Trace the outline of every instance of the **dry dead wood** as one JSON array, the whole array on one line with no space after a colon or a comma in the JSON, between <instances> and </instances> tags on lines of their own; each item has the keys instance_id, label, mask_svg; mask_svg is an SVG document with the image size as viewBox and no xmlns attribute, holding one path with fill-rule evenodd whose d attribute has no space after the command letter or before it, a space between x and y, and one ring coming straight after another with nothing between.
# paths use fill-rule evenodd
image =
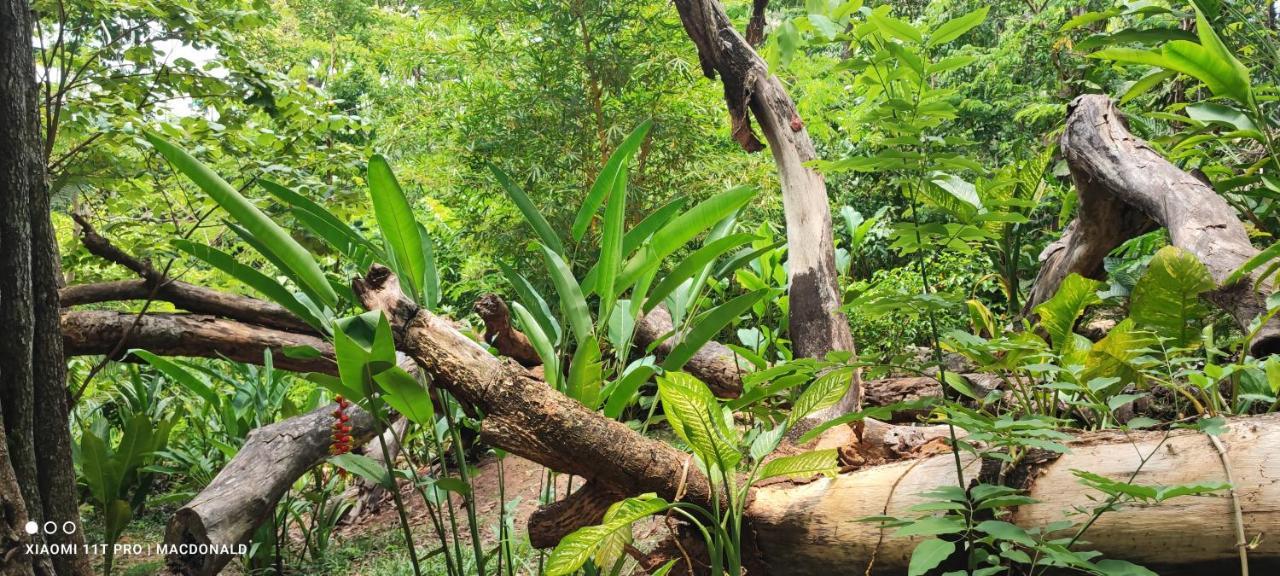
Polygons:
<instances>
[{"instance_id":1,"label":"dry dead wood","mask_svg":"<svg viewBox=\"0 0 1280 576\"><path fill-rule=\"evenodd\" d=\"M858 519L885 514L913 517L910 507L923 501L919 494L934 488L957 483L954 461L949 454L873 467L805 484L778 484L758 488L746 513L762 561L774 573L802 576L839 572L863 573L874 554L874 574L904 574L917 538L893 538L889 529L882 540L878 526ZM1029 528L1060 520L1074 505L1090 509L1106 496L1083 487L1071 471L1079 468L1124 482L1139 467L1140 457L1155 452L1134 480L1140 484L1159 485L1225 481L1227 473L1211 440L1197 431L1175 431L1162 443L1164 432L1133 433L1128 437L1118 432L1090 433L1070 443L1071 452L1053 460L1029 466L1020 471L1030 479L1026 489L1040 503L1018 507L1009 521ZM1157 505L1133 505L1103 515L1084 536L1088 546L1109 557L1133 561L1170 574L1234 573L1238 566L1232 499L1224 491L1219 495L1178 497ZM1255 573L1273 573L1280 568L1280 539L1270 537L1280 531L1280 463L1273 448L1280 443L1280 414L1234 419L1220 438L1232 473L1247 539L1264 536L1248 554ZM965 455L966 482L979 477L981 465Z\"/></svg>"},{"instance_id":2,"label":"dry dead wood","mask_svg":"<svg viewBox=\"0 0 1280 576\"><path fill-rule=\"evenodd\" d=\"M1126 240L1159 226L1167 229L1173 245L1192 253L1207 267L1214 280L1220 283L1256 253L1235 211L1210 186L1161 157L1148 144L1129 133L1122 116L1107 96L1086 94L1073 101L1060 144L1079 196L1078 214L1059 240L1049 245L1040 256L1041 266L1023 312L1029 313L1055 293L1063 279L1072 272L1091 278L1104 278L1103 257ZM1224 286L1207 296L1209 300L1232 315L1239 325L1246 328L1265 307L1265 299L1273 287L1265 283L1260 290L1253 290L1254 276L1231 286ZM1274 320L1263 327L1249 350L1255 357L1280 352L1280 321Z\"/></svg>"},{"instance_id":3,"label":"dry dead wood","mask_svg":"<svg viewBox=\"0 0 1280 576\"><path fill-rule=\"evenodd\" d=\"M245 296L224 292L169 279L155 288L146 280L137 279L75 285L68 286L60 290L61 306L66 307L105 302L151 299L168 302L180 309L195 313L212 315L282 330L304 334L316 334L315 330L289 311L273 303Z\"/></svg>"}]
</instances>

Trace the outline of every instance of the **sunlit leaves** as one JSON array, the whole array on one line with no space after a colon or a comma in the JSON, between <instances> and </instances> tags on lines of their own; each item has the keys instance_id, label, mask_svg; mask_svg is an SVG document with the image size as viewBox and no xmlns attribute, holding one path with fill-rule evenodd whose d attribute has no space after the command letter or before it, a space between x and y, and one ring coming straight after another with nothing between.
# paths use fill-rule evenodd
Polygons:
<instances>
[{"instance_id":1,"label":"sunlit leaves","mask_svg":"<svg viewBox=\"0 0 1280 576\"><path fill-rule=\"evenodd\" d=\"M1165 246L1152 257L1146 272L1136 285L1130 298L1130 315L1138 325L1151 329L1159 335L1170 338L1174 346L1187 346L1200 334L1198 323L1207 310L1200 300L1200 295L1214 289L1216 285L1205 266L1192 254L1172 246Z\"/></svg>"}]
</instances>

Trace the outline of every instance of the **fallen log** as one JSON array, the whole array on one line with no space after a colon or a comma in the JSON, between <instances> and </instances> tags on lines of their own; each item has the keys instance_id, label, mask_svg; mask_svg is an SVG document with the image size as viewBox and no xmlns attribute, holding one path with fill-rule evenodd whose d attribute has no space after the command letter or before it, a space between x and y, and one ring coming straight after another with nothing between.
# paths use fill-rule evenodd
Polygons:
<instances>
[{"instance_id":1,"label":"fallen log","mask_svg":"<svg viewBox=\"0 0 1280 576\"><path fill-rule=\"evenodd\" d=\"M741 395L743 369L739 366L738 357L732 350L716 341L712 340L703 345L685 365L683 370L693 375L708 385L716 396L722 398L736 398ZM648 348L657 342L652 351L661 359L669 354L680 341L677 337L667 337L675 328L670 314L665 305L659 305L636 321L635 340L640 346Z\"/></svg>"},{"instance_id":2,"label":"fallen log","mask_svg":"<svg viewBox=\"0 0 1280 576\"><path fill-rule=\"evenodd\" d=\"M272 351L273 364L280 369L302 372L336 373L332 345L317 336L279 330L209 315L195 314L148 313L139 317L138 313L105 311L63 311L61 322L65 354L69 356L109 354L119 349L122 355L135 348L147 350L158 355L221 358L261 365L265 349ZM320 352L317 358L294 358L283 353L286 348L308 346Z\"/></svg>"},{"instance_id":3,"label":"fallen log","mask_svg":"<svg viewBox=\"0 0 1280 576\"><path fill-rule=\"evenodd\" d=\"M273 512L278 501L301 475L327 458L332 441L333 413L337 405L331 404L306 414L253 430L235 456L197 496L174 514L166 529L165 544L222 547L229 550L247 541L257 527ZM209 554L193 551L166 555L166 568L169 573L193 576L217 575L238 553L219 553L215 547ZM352 404L347 409L353 444L358 445L368 441L375 433L375 421L369 413Z\"/></svg>"},{"instance_id":4,"label":"fallen log","mask_svg":"<svg viewBox=\"0 0 1280 576\"><path fill-rule=\"evenodd\" d=\"M1120 113L1106 96L1086 95L1074 99L1060 143L1079 196L1078 213L1059 240L1049 245L1040 256L1041 266L1023 311L1027 315L1056 292L1063 279L1072 272L1095 279L1104 279L1103 258L1124 241L1161 225L1168 230L1172 244L1196 256L1204 264L1215 281L1221 284L1238 268L1257 253L1234 209L1206 183L1175 166L1129 132ZM1206 298L1230 314L1245 329L1266 308L1265 299L1273 288L1268 282L1255 291L1256 274L1233 285L1221 287ZM1274 319L1262 328L1249 349L1256 358L1280 351L1280 320Z\"/></svg>"},{"instance_id":5,"label":"fallen log","mask_svg":"<svg viewBox=\"0 0 1280 576\"><path fill-rule=\"evenodd\" d=\"M495 348L501 355L512 358L525 367L541 366L541 360L526 335L515 328L511 321L509 307L498 294L488 293L477 299L473 308L482 320L485 326L484 340Z\"/></svg>"},{"instance_id":6,"label":"fallen log","mask_svg":"<svg viewBox=\"0 0 1280 576\"><path fill-rule=\"evenodd\" d=\"M303 334L316 334L315 330L291 312L273 303L245 296L224 292L173 280L166 280L154 289L148 280L136 279L66 286L60 290L60 301L63 308L94 303L151 299L168 302L180 309L195 313L206 314Z\"/></svg>"},{"instance_id":7,"label":"fallen log","mask_svg":"<svg viewBox=\"0 0 1280 576\"><path fill-rule=\"evenodd\" d=\"M1128 436L1116 431L1085 434L1069 444L1071 451L1055 460L1029 466L1023 471L1029 479L1028 494L1040 502L1016 508L1009 521L1030 529L1060 520L1073 507L1094 508L1106 497L1081 485L1072 470L1084 470L1124 482L1139 468L1141 457L1154 453L1133 481L1147 486L1226 481L1229 465L1243 520L1245 541L1264 535L1247 553L1254 573L1271 573L1280 568L1280 521L1280 458L1275 458L1275 446L1280 445L1280 413L1232 420L1219 438L1225 449L1222 459L1208 436L1194 430L1173 431L1162 444L1163 432L1131 432ZM909 509L925 500L918 494L957 482L954 458L949 454L873 467L805 484L776 484L758 488L745 514L761 561L773 573L801 576L864 572L874 556L873 574L904 574L917 538L896 538L876 525L858 519L885 514L912 518L920 514ZM1157 505L1139 504L1103 514L1084 536L1081 548L1097 550L1107 557L1127 560L1169 573L1205 574L1218 567L1239 569L1232 498L1225 491L1217 495L1177 497ZM980 464L967 454L962 459L967 481L979 476Z\"/></svg>"}]
</instances>

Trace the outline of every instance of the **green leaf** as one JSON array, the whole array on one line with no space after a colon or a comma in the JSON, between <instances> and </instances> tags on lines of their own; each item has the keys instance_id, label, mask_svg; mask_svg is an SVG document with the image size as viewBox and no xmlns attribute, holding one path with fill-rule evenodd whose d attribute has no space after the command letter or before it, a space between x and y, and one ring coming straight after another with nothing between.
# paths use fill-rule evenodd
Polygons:
<instances>
[{"instance_id":1,"label":"green leaf","mask_svg":"<svg viewBox=\"0 0 1280 576\"><path fill-rule=\"evenodd\" d=\"M297 296L274 279L251 267L238 262L233 256L210 246L183 239L173 239L172 243L174 247L195 257L232 277L267 297L272 301L296 315L305 322L323 333L327 333L329 329L326 322L316 316L312 309L300 301Z\"/></svg>"},{"instance_id":2,"label":"green leaf","mask_svg":"<svg viewBox=\"0 0 1280 576\"><path fill-rule=\"evenodd\" d=\"M540 245L549 274L558 294L562 313L566 316L578 342L584 342L594 338L593 322L582 291L569 268L560 255L545 245Z\"/></svg>"},{"instance_id":3,"label":"green leaf","mask_svg":"<svg viewBox=\"0 0 1280 576\"><path fill-rule=\"evenodd\" d=\"M285 231L230 185L210 169L181 148L155 134L147 132L145 137L171 164L195 183L265 248L284 267L281 271L287 274L321 303L330 307L336 306L338 298L318 265L309 253Z\"/></svg>"},{"instance_id":4,"label":"green leaf","mask_svg":"<svg viewBox=\"0 0 1280 576\"><path fill-rule=\"evenodd\" d=\"M113 543L118 540L124 529L132 519L132 508L128 502L122 499L116 499L107 504L102 511L104 522L104 530L106 534L108 542Z\"/></svg>"},{"instance_id":5,"label":"green leaf","mask_svg":"<svg viewBox=\"0 0 1280 576\"><path fill-rule=\"evenodd\" d=\"M1275 259L1280 256L1280 241L1268 247L1249 259L1223 281L1221 286L1232 286L1261 266Z\"/></svg>"},{"instance_id":6,"label":"green leaf","mask_svg":"<svg viewBox=\"0 0 1280 576\"><path fill-rule=\"evenodd\" d=\"M952 41L983 22L988 14L990 7L984 6L976 10L948 21L944 23L930 33L926 47L932 47Z\"/></svg>"},{"instance_id":7,"label":"green leaf","mask_svg":"<svg viewBox=\"0 0 1280 576\"><path fill-rule=\"evenodd\" d=\"M1040 315L1040 324L1050 336L1055 351L1065 355L1071 351L1075 341L1073 334L1075 323L1088 306L1102 302L1096 293L1101 284L1099 281L1085 278L1075 273L1071 273L1063 280L1054 296L1036 308L1036 312Z\"/></svg>"},{"instance_id":8,"label":"green leaf","mask_svg":"<svg viewBox=\"0 0 1280 576\"><path fill-rule=\"evenodd\" d=\"M554 319L546 302L526 278L499 260L498 265L500 270L516 292L519 301L525 304L553 345L561 341L561 329L559 323Z\"/></svg>"},{"instance_id":9,"label":"green leaf","mask_svg":"<svg viewBox=\"0 0 1280 576\"><path fill-rule=\"evenodd\" d=\"M489 168L508 195L520 210L543 244L547 245L559 254L564 254L564 249L559 237L523 190L503 171L495 165L488 164Z\"/></svg>"},{"instance_id":10,"label":"green leaf","mask_svg":"<svg viewBox=\"0 0 1280 576\"><path fill-rule=\"evenodd\" d=\"M1198 323L1207 310L1200 301L1200 294L1213 290L1216 286L1206 267L1193 255L1174 246L1166 246L1158 251L1152 258L1145 273L1138 281L1133 290L1130 301L1130 316L1140 326L1151 329L1159 335L1173 339L1174 345L1181 347L1188 346L1199 336L1200 330Z\"/></svg>"},{"instance_id":11,"label":"green leaf","mask_svg":"<svg viewBox=\"0 0 1280 576\"><path fill-rule=\"evenodd\" d=\"M758 193L756 189L749 187L737 187L707 199L690 209L680 214L656 231L647 244L629 259L618 279L617 286L623 287L632 286L643 276L659 267L663 259L682 247L693 238L715 225L750 201Z\"/></svg>"},{"instance_id":12,"label":"green leaf","mask_svg":"<svg viewBox=\"0 0 1280 576\"><path fill-rule=\"evenodd\" d=\"M627 186L627 171L624 166L618 172L613 190L610 195L606 206L599 259L596 265L599 274L595 288L600 297L598 317L602 323L608 320L617 295L615 286L622 262Z\"/></svg>"},{"instance_id":13,"label":"green leaf","mask_svg":"<svg viewBox=\"0 0 1280 576\"><path fill-rule=\"evenodd\" d=\"M1109 387L1106 393L1114 393L1129 383L1139 382L1143 379L1142 370L1137 361L1154 342L1150 334L1137 328L1132 318L1126 318L1110 330L1104 338L1095 343L1086 356L1084 373L1081 380L1088 381L1098 378L1118 378L1115 384Z\"/></svg>"},{"instance_id":14,"label":"green leaf","mask_svg":"<svg viewBox=\"0 0 1280 576\"><path fill-rule=\"evenodd\" d=\"M436 310L440 300L439 274L435 254L434 242L423 225L419 224L418 228L422 251L424 258L424 274L422 282L423 296L422 305L429 310Z\"/></svg>"},{"instance_id":15,"label":"green leaf","mask_svg":"<svg viewBox=\"0 0 1280 576\"><path fill-rule=\"evenodd\" d=\"M730 433L721 417L721 411L707 386L692 376L682 372L670 372L658 378L659 394L664 412L673 430L708 466L715 465L725 470L732 470L741 457L729 440Z\"/></svg>"},{"instance_id":16,"label":"green leaf","mask_svg":"<svg viewBox=\"0 0 1280 576\"><path fill-rule=\"evenodd\" d=\"M651 365L640 365L625 373L612 389L605 406L604 412L606 417L613 419L619 418L630 402L635 393L645 381L656 372L656 368Z\"/></svg>"},{"instance_id":17,"label":"green leaf","mask_svg":"<svg viewBox=\"0 0 1280 576\"><path fill-rule=\"evenodd\" d=\"M954 543L933 538L920 542L913 551L908 565L908 576L922 576L938 566L955 552L956 547Z\"/></svg>"},{"instance_id":18,"label":"green leaf","mask_svg":"<svg viewBox=\"0 0 1280 576\"><path fill-rule=\"evenodd\" d=\"M998 539L1016 543L1025 546L1032 547L1036 545L1036 541L1028 535L1026 531L1015 525L1007 522L995 520L988 520L979 523L975 528L979 531L984 532Z\"/></svg>"},{"instance_id":19,"label":"green leaf","mask_svg":"<svg viewBox=\"0 0 1280 576\"><path fill-rule=\"evenodd\" d=\"M571 362L565 391L568 396L580 402L593 411L599 407L603 376L603 365L601 359L601 354L598 340L593 338L584 341L580 341Z\"/></svg>"},{"instance_id":20,"label":"green leaf","mask_svg":"<svg viewBox=\"0 0 1280 576\"><path fill-rule=\"evenodd\" d=\"M1101 559L1093 565L1103 576L1158 576L1158 574L1146 568L1127 561L1115 559Z\"/></svg>"},{"instance_id":21,"label":"green leaf","mask_svg":"<svg viewBox=\"0 0 1280 576\"><path fill-rule=\"evenodd\" d=\"M854 375L854 371L850 369L835 369L820 375L808 386L794 402L787 421L788 428L815 411L835 405L845 395L852 383Z\"/></svg>"},{"instance_id":22,"label":"green leaf","mask_svg":"<svg viewBox=\"0 0 1280 576\"><path fill-rule=\"evenodd\" d=\"M778 457L768 462L761 468L757 481L778 477L797 478L806 478L816 475L834 477L838 470L838 450L834 449L817 450L794 455Z\"/></svg>"},{"instance_id":23,"label":"green leaf","mask_svg":"<svg viewBox=\"0 0 1280 576\"><path fill-rule=\"evenodd\" d=\"M922 36L919 30L909 24L888 15L889 6L882 6L872 11L868 19L870 23L886 35L900 40L918 43L922 41Z\"/></svg>"},{"instance_id":24,"label":"green leaf","mask_svg":"<svg viewBox=\"0 0 1280 576\"><path fill-rule=\"evenodd\" d=\"M374 380L383 391L382 400L413 423L425 426L435 426L435 419L433 401L426 387L417 380L414 376L398 366L394 366L373 376Z\"/></svg>"},{"instance_id":25,"label":"green leaf","mask_svg":"<svg viewBox=\"0 0 1280 576\"><path fill-rule=\"evenodd\" d=\"M1176 71L1160 69L1151 73L1134 82L1126 91L1119 100L1120 104L1124 104L1137 97L1147 92L1177 74Z\"/></svg>"},{"instance_id":26,"label":"green leaf","mask_svg":"<svg viewBox=\"0 0 1280 576\"><path fill-rule=\"evenodd\" d=\"M576 241L581 240L600 206L610 191L614 188L615 180L624 166L639 148L652 125L652 120L645 120L631 132L610 156L603 167L579 210L571 229L572 238Z\"/></svg>"},{"instance_id":27,"label":"green leaf","mask_svg":"<svg viewBox=\"0 0 1280 576\"><path fill-rule=\"evenodd\" d=\"M395 265L394 269L400 279L408 283L413 299L417 302L422 303L422 286L426 265L420 233L409 202L385 158L375 154L369 161L368 172L369 188L376 220L386 245Z\"/></svg>"},{"instance_id":28,"label":"green leaf","mask_svg":"<svg viewBox=\"0 0 1280 576\"><path fill-rule=\"evenodd\" d=\"M374 484L381 486L390 490L395 489L393 482L384 465L366 456L353 453L347 453L333 456L328 460L333 464Z\"/></svg>"},{"instance_id":29,"label":"green leaf","mask_svg":"<svg viewBox=\"0 0 1280 576\"><path fill-rule=\"evenodd\" d=\"M955 517L947 516L930 516L916 520L909 524L898 529L895 533L895 537L916 536L930 536L959 533L965 530L964 522Z\"/></svg>"},{"instance_id":30,"label":"green leaf","mask_svg":"<svg viewBox=\"0 0 1280 576\"><path fill-rule=\"evenodd\" d=\"M193 374L173 361L156 355L148 351L139 349L132 349L130 354L142 359L169 378L170 380L179 384L202 399L216 410L221 402L220 396L209 386Z\"/></svg>"},{"instance_id":31,"label":"green leaf","mask_svg":"<svg viewBox=\"0 0 1280 576\"><path fill-rule=\"evenodd\" d=\"M548 386L554 389L558 389L560 369L560 364L553 344L535 317L519 302L512 302L512 309L520 323L522 329L542 361L544 369L544 377Z\"/></svg>"},{"instance_id":32,"label":"green leaf","mask_svg":"<svg viewBox=\"0 0 1280 576\"><path fill-rule=\"evenodd\" d=\"M611 508L604 524L580 528L562 539L548 557L545 575L550 576L567 576L574 573L593 557L598 549L617 531L628 526L641 519L662 512L668 508L668 503L652 494L646 494L622 501Z\"/></svg>"},{"instance_id":33,"label":"green leaf","mask_svg":"<svg viewBox=\"0 0 1280 576\"><path fill-rule=\"evenodd\" d=\"M723 237L707 243L687 257L660 281L658 285L651 289L643 310L646 314L651 311L684 282L699 273L723 254L759 238L751 233L740 233Z\"/></svg>"},{"instance_id":34,"label":"green leaf","mask_svg":"<svg viewBox=\"0 0 1280 576\"><path fill-rule=\"evenodd\" d=\"M665 359L661 367L668 371L678 371L696 354L698 350L724 328L769 294L771 290L766 288L743 294L708 311L694 320L693 327L672 350Z\"/></svg>"},{"instance_id":35,"label":"green leaf","mask_svg":"<svg viewBox=\"0 0 1280 576\"><path fill-rule=\"evenodd\" d=\"M291 206L291 211L305 226L347 257L359 260L371 257L381 260L386 259L382 252L364 237L321 205L282 185L268 180L259 180L258 184L271 195ZM361 265L367 267L367 262Z\"/></svg>"}]
</instances>

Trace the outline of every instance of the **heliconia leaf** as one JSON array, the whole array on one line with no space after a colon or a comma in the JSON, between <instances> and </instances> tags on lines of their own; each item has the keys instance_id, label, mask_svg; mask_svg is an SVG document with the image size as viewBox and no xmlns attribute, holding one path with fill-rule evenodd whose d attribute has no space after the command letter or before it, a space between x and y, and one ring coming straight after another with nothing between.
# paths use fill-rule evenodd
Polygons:
<instances>
[{"instance_id":1,"label":"heliconia leaf","mask_svg":"<svg viewBox=\"0 0 1280 576\"><path fill-rule=\"evenodd\" d=\"M418 225L409 202L385 158L375 154L369 161L368 172L369 189L376 220L385 243L395 265L395 271L400 279L408 283L412 297L416 302L422 303L422 285L426 264Z\"/></svg>"},{"instance_id":2,"label":"heliconia leaf","mask_svg":"<svg viewBox=\"0 0 1280 576\"><path fill-rule=\"evenodd\" d=\"M562 312L567 318L576 338L581 343L594 337L593 323L582 291L569 268L560 255L544 245L540 245L549 274L558 294Z\"/></svg>"},{"instance_id":3,"label":"heliconia leaf","mask_svg":"<svg viewBox=\"0 0 1280 576\"><path fill-rule=\"evenodd\" d=\"M426 387L411 374L397 365L375 375L374 380L383 391L381 399L410 421L423 426L435 426L434 408L431 397Z\"/></svg>"},{"instance_id":4,"label":"heliconia leaf","mask_svg":"<svg viewBox=\"0 0 1280 576\"><path fill-rule=\"evenodd\" d=\"M608 397L604 410L605 417L616 419L620 417L641 385L657 371L653 365L640 365L625 373L613 388Z\"/></svg>"},{"instance_id":5,"label":"heliconia leaf","mask_svg":"<svg viewBox=\"0 0 1280 576\"><path fill-rule=\"evenodd\" d=\"M274 182L260 179L257 184L273 196L292 207L291 211L299 221L344 255L360 261L362 267L367 267L370 262L364 261L370 257L380 260L385 258L380 249L324 207L293 190Z\"/></svg>"},{"instance_id":6,"label":"heliconia leaf","mask_svg":"<svg viewBox=\"0 0 1280 576\"><path fill-rule=\"evenodd\" d=\"M618 172L613 190L610 194L606 208L601 240L600 253L596 267L599 274L595 288L600 296L598 317L602 324L607 322L617 295L614 289L622 261L627 187L627 170L624 165Z\"/></svg>"},{"instance_id":7,"label":"heliconia leaf","mask_svg":"<svg viewBox=\"0 0 1280 576\"><path fill-rule=\"evenodd\" d=\"M1065 353L1074 342L1073 333L1076 321L1088 306L1101 302L1097 292L1102 283L1071 273L1063 280L1054 296L1036 308L1036 312L1040 315L1040 323L1049 335L1054 349L1060 353Z\"/></svg>"},{"instance_id":8,"label":"heliconia leaf","mask_svg":"<svg viewBox=\"0 0 1280 576\"><path fill-rule=\"evenodd\" d=\"M554 389L558 389L559 376L560 372L559 361L555 351L554 345L533 314L519 302L512 302L511 308L519 321L522 329L542 361L544 369L544 378L548 386Z\"/></svg>"},{"instance_id":9,"label":"heliconia leaf","mask_svg":"<svg viewBox=\"0 0 1280 576\"><path fill-rule=\"evenodd\" d=\"M1280 242L1277 242L1252 257L1234 271L1222 282L1222 286L1230 286L1235 284L1243 279L1248 275L1258 268L1280 257Z\"/></svg>"},{"instance_id":10,"label":"heliconia leaf","mask_svg":"<svg viewBox=\"0 0 1280 576\"><path fill-rule=\"evenodd\" d=\"M600 349L598 340L593 337L583 341L579 341L570 365L565 391L568 396L580 402L593 411L599 406L603 375Z\"/></svg>"},{"instance_id":11,"label":"heliconia leaf","mask_svg":"<svg viewBox=\"0 0 1280 576\"><path fill-rule=\"evenodd\" d=\"M1189 346L1200 333L1199 324L1207 310L1200 299L1200 295L1214 289L1216 285L1205 266L1192 254L1173 246L1166 246L1158 251L1152 258L1145 273L1136 284L1130 298L1130 317L1139 325L1153 330L1158 334L1172 339L1175 346Z\"/></svg>"},{"instance_id":12,"label":"heliconia leaf","mask_svg":"<svg viewBox=\"0 0 1280 576\"><path fill-rule=\"evenodd\" d=\"M374 484L389 489L394 489L391 478L387 472L385 466L367 456L353 453L346 453L330 457L329 461L340 468Z\"/></svg>"},{"instance_id":13,"label":"heliconia leaf","mask_svg":"<svg viewBox=\"0 0 1280 576\"><path fill-rule=\"evenodd\" d=\"M950 20L944 23L930 33L926 47L932 47L950 42L983 22L988 14L990 6L984 6L976 10Z\"/></svg>"},{"instance_id":14,"label":"heliconia leaf","mask_svg":"<svg viewBox=\"0 0 1280 576\"><path fill-rule=\"evenodd\" d=\"M623 287L632 286L644 275L657 269L665 258L679 249L699 234L707 230L749 202L758 193L756 189L748 187L737 187L707 199L679 215L655 232L647 244L629 259L618 279L617 286Z\"/></svg>"},{"instance_id":15,"label":"heliconia leaf","mask_svg":"<svg viewBox=\"0 0 1280 576\"><path fill-rule=\"evenodd\" d=\"M273 262L278 262L282 267L281 272L288 274L302 287L307 290L323 304L330 307L336 306L338 297L311 254L278 225L223 179L180 147L151 132L146 132L146 138L171 164L196 184L265 248L271 252Z\"/></svg>"},{"instance_id":16,"label":"heliconia leaf","mask_svg":"<svg viewBox=\"0 0 1280 576\"><path fill-rule=\"evenodd\" d=\"M646 119L632 131L609 157L580 208L571 229L571 235L576 242L581 240L600 206L613 187L619 172L639 148L652 125L652 121Z\"/></svg>"},{"instance_id":17,"label":"heliconia leaf","mask_svg":"<svg viewBox=\"0 0 1280 576\"><path fill-rule=\"evenodd\" d=\"M520 210L541 241L559 254L564 254L564 249L560 239L543 215L538 210L532 201L522 189L503 171L495 165L487 164L504 190Z\"/></svg>"},{"instance_id":18,"label":"heliconia leaf","mask_svg":"<svg viewBox=\"0 0 1280 576\"><path fill-rule=\"evenodd\" d=\"M696 354L698 350L725 327L735 320L772 291L769 289L760 289L734 298L712 309L695 319L693 327L664 359L663 368L668 371L678 371Z\"/></svg>"},{"instance_id":19,"label":"heliconia leaf","mask_svg":"<svg viewBox=\"0 0 1280 576\"><path fill-rule=\"evenodd\" d=\"M1161 69L1153 72L1134 82L1121 97L1119 103L1123 104L1149 91L1163 82L1168 79L1176 76L1177 71Z\"/></svg>"},{"instance_id":20,"label":"heliconia leaf","mask_svg":"<svg viewBox=\"0 0 1280 576\"><path fill-rule=\"evenodd\" d=\"M755 235L747 233L740 233L723 237L710 242L692 253L687 257L650 290L643 310L646 314L659 304L678 287L687 280L700 272L708 265L725 253L738 247L758 239Z\"/></svg>"},{"instance_id":21,"label":"heliconia leaf","mask_svg":"<svg viewBox=\"0 0 1280 576\"><path fill-rule=\"evenodd\" d=\"M175 247L203 261L262 294L272 301L296 315L308 324L326 334L330 329L323 320L319 318L291 292L274 279L251 267L238 262L233 256L212 247L183 239L176 239L171 242Z\"/></svg>"},{"instance_id":22,"label":"heliconia leaf","mask_svg":"<svg viewBox=\"0 0 1280 576\"><path fill-rule=\"evenodd\" d=\"M422 285L423 297L423 306L430 310L435 310L440 300L439 274L436 260L434 242L425 227L419 223L418 228L424 262Z\"/></svg>"},{"instance_id":23,"label":"heliconia leaf","mask_svg":"<svg viewBox=\"0 0 1280 576\"><path fill-rule=\"evenodd\" d=\"M549 306L540 294L535 290L530 282L523 276L504 263L499 260L498 265L503 275L508 281L516 292L518 298L528 309L554 345L561 341L561 327L552 315Z\"/></svg>"},{"instance_id":24,"label":"heliconia leaf","mask_svg":"<svg viewBox=\"0 0 1280 576\"><path fill-rule=\"evenodd\" d=\"M779 477L796 478L806 478L817 475L834 477L839 468L837 449L829 449L817 450L789 456L781 456L769 461L762 466L756 481Z\"/></svg>"},{"instance_id":25,"label":"heliconia leaf","mask_svg":"<svg viewBox=\"0 0 1280 576\"><path fill-rule=\"evenodd\" d=\"M142 359L173 381L195 394L215 409L221 404L221 398L210 386L193 374L172 360L157 355L145 350L135 349L128 352L132 355Z\"/></svg>"}]
</instances>

